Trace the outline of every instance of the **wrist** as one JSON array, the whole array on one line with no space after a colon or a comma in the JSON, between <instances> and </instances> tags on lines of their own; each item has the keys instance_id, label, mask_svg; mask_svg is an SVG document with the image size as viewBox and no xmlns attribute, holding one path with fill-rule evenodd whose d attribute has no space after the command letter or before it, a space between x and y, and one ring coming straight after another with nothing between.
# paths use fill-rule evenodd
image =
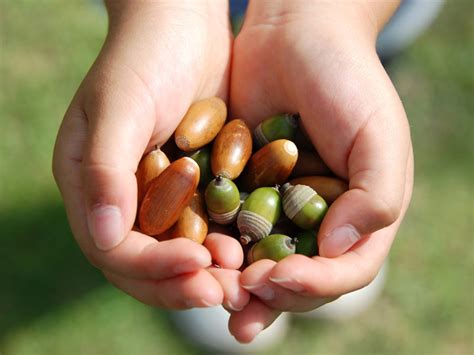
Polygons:
<instances>
[{"instance_id":1,"label":"wrist","mask_svg":"<svg viewBox=\"0 0 474 355\"><path fill-rule=\"evenodd\" d=\"M318 1L310 2L306 0L279 1L269 0L250 0L249 5L246 22L251 23L264 23L279 24L294 21L299 21L312 22L320 34L328 33L335 34L339 33L345 35L350 34L350 37L358 36L360 38L365 38L374 44L379 33L398 7L400 0L390 0L384 1L366 0L342 1L338 0L330 1Z\"/></svg>"},{"instance_id":2,"label":"wrist","mask_svg":"<svg viewBox=\"0 0 474 355\"><path fill-rule=\"evenodd\" d=\"M104 0L109 18L109 27L111 28L129 21L135 18L150 18L155 19L156 25L160 25L162 18L167 17L182 17L187 19L194 16L211 21L224 17L228 18L228 3L224 1L215 2L211 0L202 0L198 1L194 0L152 0Z\"/></svg>"}]
</instances>

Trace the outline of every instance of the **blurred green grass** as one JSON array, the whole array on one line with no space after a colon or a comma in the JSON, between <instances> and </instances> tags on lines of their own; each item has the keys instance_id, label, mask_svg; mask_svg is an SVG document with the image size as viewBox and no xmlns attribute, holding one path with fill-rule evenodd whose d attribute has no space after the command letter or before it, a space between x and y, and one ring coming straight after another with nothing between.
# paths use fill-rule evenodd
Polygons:
<instances>
[{"instance_id":1,"label":"blurred green grass","mask_svg":"<svg viewBox=\"0 0 474 355\"><path fill-rule=\"evenodd\" d=\"M54 140L62 116L77 87L99 50L106 31L106 18L101 8L91 1L2 0L0 4L0 127L0 265L2 284L0 295L0 352L7 354L196 354L200 352L180 337L169 324L166 313L143 305L116 290L105 282L98 271L89 266L75 244L68 227L61 201L50 172L50 162ZM474 316L472 300L474 294L473 195L474 32L473 5L467 1L450 1L431 29L390 66L390 73L406 107L412 129L416 163L416 178L412 204L392 250L387 284L382 297L369 311L344 323L295 320L290 335L269 354L470 354L474 352Z\"/></svg>"}]
</instances>

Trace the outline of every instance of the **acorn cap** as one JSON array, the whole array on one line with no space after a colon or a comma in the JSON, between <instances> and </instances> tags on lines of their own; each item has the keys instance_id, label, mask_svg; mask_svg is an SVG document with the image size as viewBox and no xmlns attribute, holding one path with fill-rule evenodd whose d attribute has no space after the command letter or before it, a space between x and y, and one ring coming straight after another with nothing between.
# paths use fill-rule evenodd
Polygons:
<instances>
[{"instance_id":1,"label":"acorn cap","mask_svg":"<svg viewBox=\"0 0 474 355\"><path fill-rule=\"evenodd\" d=\"M270 222L260 215L256 213L247 210L243 210L239 212L237 219L237 223L239 230L242 235L240 239L241 242L244 246L250 242L257 241L264 238L269 235L273 226L271 222Z\"/></svg>"},{"instance_id":2,"label":"acorn cap","mask_svg":"<svg viewBox=\"0 0 474 355\"><path fill-rule=\"evenodd\" d=\"M287 183L281 189L283 195L282 202L284 211L288 218L293 219L296 215L317 193L311 188L307 186L303 185L296 185L294 186Z\"/></svg>"},{"instance_id":3,"label":"acorn cap","mask_svg":"<svg viewBox=\"0 0 474 355\"><path fill-rule=\"evenodd\" d=\"M212 221L221 225L227 225L232 223L236 220L238 212L239 212L240 208L240 203L235 209L228 212L222 213L216 213L210 210L208 210L208 214Z\"/></svg>"}]
</instances>

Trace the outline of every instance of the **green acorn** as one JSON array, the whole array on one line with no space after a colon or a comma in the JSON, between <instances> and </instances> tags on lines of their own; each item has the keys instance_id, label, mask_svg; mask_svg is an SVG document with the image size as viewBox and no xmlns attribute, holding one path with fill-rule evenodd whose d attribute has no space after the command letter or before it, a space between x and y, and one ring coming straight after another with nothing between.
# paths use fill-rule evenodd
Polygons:
<instances>
[{"instance_id":1,"label":"green acorn","mask_svg":"<svg viewBox=\"0 0 474 355\"><path fill-rule=\"evenodd\" d=\"M304 185L292 185L289 183L285 183L281 189L283 205L283 209L288 218L294 222L298 226L303 229L314 229L320 224L328 209L327 204L322 197L317 194L317 192L308 186Z\"/></svg>"},{"instance_id":2,"label":"green acorn","mask_svg":"<svg viewBox=\"0 0 474 355\"><path fill-rule=\"evenodd\" d=\"M285 235L281 234L272 234L254 244L247 254L247 260L249 264L262 259L269 259L273 260L277 262L281 260L287 256L295 253L295 245L297 241Z\"/></svg>"},{"instance_id":3,"label":"green acorn","mask_svg":"<svg viewBox=\"0 0 474 355\"><path fill-rule=\"evenodd\" d=\"M310 257L314 256L318 254L317 231L315 230L302 230L296 234L296 239L299 241L296 245L296 253L304 255Z\"/></svg>"},{"instance_id":4,"label":"green acorn","mask_svg":"<svg viewBox=\"0 0 474 355\"><path fill-rule=\"evenodd\" d=\"M200 186L207 186L213 178L211 170L211 149L209 145L191 153L190 152L188 156L194 160L199 165L200 171Z\"/></svg>"},{"instance_id":5,"label":"green acorn","mask_svg":"<svg viewBox=\"0 0 474 355\"><path fill-rule=\"evenodd\" d=\"M219 175L215 179L210 182L205 191L205 199L208 212L211 219L215 222L222 225L231 224L235 219L240 208L240 195L237 186L230 180Z\"/></svg>"},{"instance_id":6,"label":"green acorn","mask_svg":"<svg viewBox=\"0 0 474 355\"><path fill-rule=\"evenodd\" d=\"M257 126L254 131L254 139L257 145L261 147L273 141L278 139L282 139L293 140L295 136L298 126L297 120L300 116L297 114L279 114L266 119Z\"/></svg>"},{"instance_id":7,"label":"green acorn","mask_svg":"<svg viewBox=\"0 0 474 355\"><path fill-rule=\"evenodd\" d=\"M263 187L255 190L246 198L239 213L237 220L237 225L241 235L240 241L244 245L264 238L270 234L273 226L278 220L281 214L281 198L277 188Z\"/></svg>"}]
</instances>

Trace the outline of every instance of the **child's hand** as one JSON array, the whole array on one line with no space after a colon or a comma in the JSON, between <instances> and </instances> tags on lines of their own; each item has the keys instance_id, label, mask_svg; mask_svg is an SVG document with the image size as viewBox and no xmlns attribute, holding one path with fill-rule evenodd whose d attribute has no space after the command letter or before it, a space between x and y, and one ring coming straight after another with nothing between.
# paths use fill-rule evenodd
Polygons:
<instances>
[{"instance_id":1,"label":"child's hand","mask_svg":"<svg viewBox=\"0 0 474 355\"><path fill-rule=\"evenodd\" d=\"M54 154L53 171L64 200L72 231L81 249L92 264L102 270L110 281L126 292L145 303L170 308L184 308L216 305L229 300L238 308L249 299L237 300L242 294L234 287L226 292L212 274L221 275L220 271L207 272L213 258L223 267L238 268L242 259L242 251L237 242L218 234L209 237L210 248L182 238L161 242L132 230L136 212L137 191L135 173L139 160L145 152L155 145L161 145L170 137L191 103L201 98L219 96L226 99L232 38L229 26L226 3L166 1L141 2L109 1L108 7L110 18L109 32L104 47L76 94L66 114L58 135ZM221 259L215 249L227 249L226 260Z\"/></svg>"},{"instance_id":2,"label":"child's hand","mask_svg":"<svg viewBox=\"0 0 474 355\"><path fill-rule=\"evenodd\" d=\"M413 162L409 128L403 107L393 86L375 52L375 43L377 32L394 9L393 5L377 3L375 9L356 3L294 1L288 2L252 1L249 7L243 29L235 40L231 89L231 106L234 117L245 117L253 128L258 121L275 113L288 112L299 112L304 126L322 158L337 175L348 180L350 189L331 206L321 226L318 237L320 256L311 258L300 255L290 256L278 263L266 260L254 263L243 272L240 283L256 296L244 310L231 316L230 329L239 341L249 341L276 318L280 311L308 311L349 292L365 286L375 277L387 254L409 202L412 188Z\"/></svg>"}]
</instances>

